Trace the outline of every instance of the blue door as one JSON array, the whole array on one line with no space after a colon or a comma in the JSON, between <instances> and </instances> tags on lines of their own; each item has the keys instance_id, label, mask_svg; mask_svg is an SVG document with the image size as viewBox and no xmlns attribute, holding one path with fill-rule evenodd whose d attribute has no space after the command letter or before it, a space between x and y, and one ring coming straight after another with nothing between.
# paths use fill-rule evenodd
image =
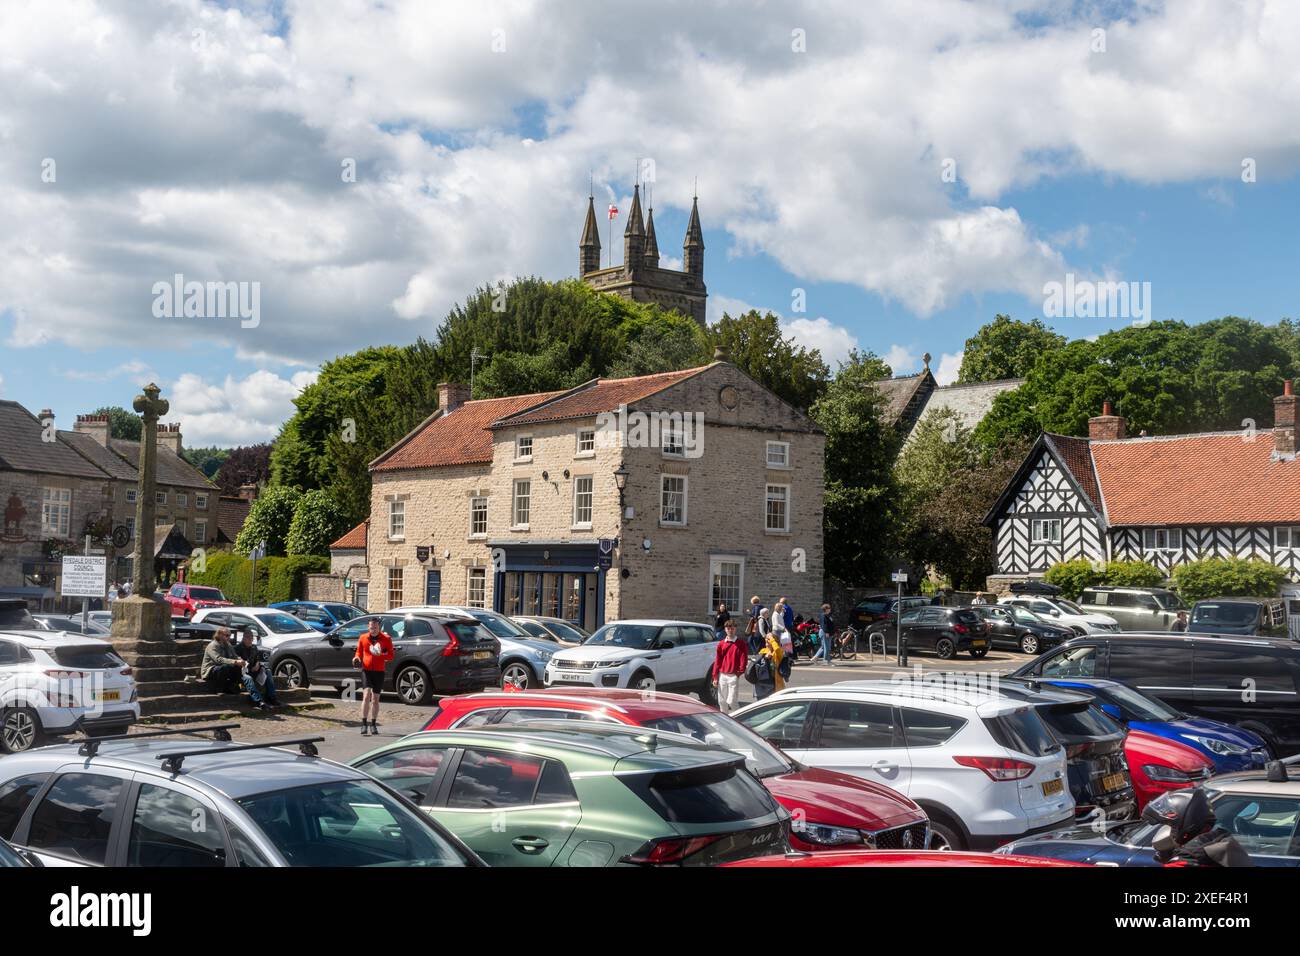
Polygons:
<instances>
[{"instance_id":1,"label":"blue door","mask_svg":"<svg viewBox=\"0 0 1300 956\"><path fill-rule=\"evenodd\" d=\"M426 586L425 603L429 605L439 605L441 593L441 573L439 569L426 569Z\"/></svg>"}]
</instances>

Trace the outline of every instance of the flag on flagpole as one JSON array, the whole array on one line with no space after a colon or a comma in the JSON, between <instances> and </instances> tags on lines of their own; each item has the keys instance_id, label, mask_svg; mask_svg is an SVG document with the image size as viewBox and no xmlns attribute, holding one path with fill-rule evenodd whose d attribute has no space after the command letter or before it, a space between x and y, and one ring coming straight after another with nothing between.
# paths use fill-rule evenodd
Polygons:
<instances>
[{"instance_id":1,"label":"flag on flagpole","mask_svg":"<svg viewBox=\"0 0 1300 956\"><path fill-rule=\"evenodd\" d=\"M611 203L608 208L608 219L612 221L618 215L618 210L615 204Z\"/></svg>"}]
</instances>

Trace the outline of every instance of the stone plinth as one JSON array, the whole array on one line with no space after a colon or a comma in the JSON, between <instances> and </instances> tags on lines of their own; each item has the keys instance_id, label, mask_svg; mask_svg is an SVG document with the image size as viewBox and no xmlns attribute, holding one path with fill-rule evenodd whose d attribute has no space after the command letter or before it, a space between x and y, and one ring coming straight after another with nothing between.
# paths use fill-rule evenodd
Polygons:
<instances>
[{"instance_id":1,"label":"stone plinth","mask_svg":"<svg viewBox=\"0 0 1300 956\"><path fill-rule=\"evenodd\" d=\"M171 616L170 607L166 602L136 594L112 602L112 623L111 636L114 643L130 641L171 641Z\"/></svg>"}]
</instances>

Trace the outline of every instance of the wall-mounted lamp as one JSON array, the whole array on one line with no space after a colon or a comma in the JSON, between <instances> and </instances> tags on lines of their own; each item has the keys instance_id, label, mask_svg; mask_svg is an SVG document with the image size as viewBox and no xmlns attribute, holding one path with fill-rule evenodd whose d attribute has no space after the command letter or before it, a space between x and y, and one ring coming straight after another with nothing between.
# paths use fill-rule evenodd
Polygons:
<instances>
[{"instance_id":1,"label":"wall-mounted lamp","mask_svg":"<svg viewBox=\"0 0 1300 956\"><path fill-rule=\"evenodd\" d=\"M624 502L625 490L630 473L624 464L620 463L620 466L612 473L619 493L620 509L622 509Z\"/></svg>"}]
</instances>

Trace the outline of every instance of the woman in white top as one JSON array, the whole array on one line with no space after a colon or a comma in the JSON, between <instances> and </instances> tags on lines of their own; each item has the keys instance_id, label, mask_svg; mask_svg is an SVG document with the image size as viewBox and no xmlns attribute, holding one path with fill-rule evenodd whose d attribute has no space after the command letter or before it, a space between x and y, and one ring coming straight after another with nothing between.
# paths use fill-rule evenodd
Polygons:
<instances>
[{"instance_id":1,"label":"woman in white top","mask_svg":"<svg viewBox=\"0 0 1300 956\"><path fill-rule=\"evenodd\" d=\"M772 609L771 618L773 634L780 643L784 654L793 654L793 638L785 624L784 617L785 606L779 600Z\"/></svg>"}]
</instances>

